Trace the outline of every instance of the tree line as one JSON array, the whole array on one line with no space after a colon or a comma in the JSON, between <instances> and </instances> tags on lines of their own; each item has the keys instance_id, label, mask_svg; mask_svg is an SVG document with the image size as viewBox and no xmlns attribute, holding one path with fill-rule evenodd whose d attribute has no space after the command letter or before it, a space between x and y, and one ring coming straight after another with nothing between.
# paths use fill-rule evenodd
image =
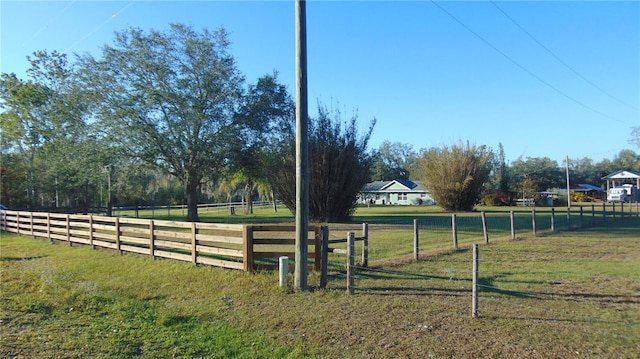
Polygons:
<instances>
[{"instance_id":1,"label":"tree line","mask_svg":"<svg viewBox=\"0 0 640 359\"><path fill-rule=\"evenodd\" d=\"M371 174L374 180L408 179L424 181L436 201L443 207L450 210L469 210L479 203L490 205L511 205L516 198L531 198L538 192L556 189L566 189L567 162L560 163L547 157L520 157L511 162L507 162L504 147L500 143L496 150L483 146L462 143L416 151L408 144L387 142L382 143L378 150L374 151L374 159ZM576 159L569 159L568 164L570 182L572 186L580 184L589 184L606 189L606 182L603 177L620 170L630 170L640 172L640 154L626 148L611 158L596 162L587 157ZM636 131L634 136L640 135L640 131ZM635 140L639 146L640 141Z\"/></svg>"},{"instance_id":2,"label":"tree line","mask_svg":"<svg viewBox=\"0 0 640 359\"><path fill-rule=\"evenodd\" d=\"M131 28L115 34L113 44L104 46L99 56L76 55L73 61L59 52L39 51L28 57L31 65L24 80L11 73L0 74L0 106L2 203L13 208L76 211L105 206L109 212L113 205L187 204L187 220L198 221L197 203L244 200L249 210L255 197L281 202L293 212L295 204L295 104L276 71L248 84L230 52L228 35L224 29L196 31L187 25L175 24L165 31ZM375 118L361 134L357 115L348 116L319 104L318 113L309 117L310 179L310 218L317 221L347 220L356 208L358 191L370 180L410 179L424 181L441 204L450 209L470 209L487 193L541 190L553 187L562 187L564 170L549 158L528 158L506 163L502 146L497 150L465 143L415 151L407 144L383 142L378 149L369 150L369 140L375 125ZM573 182L600 185L602 176L619 169L640 170L639 156L631 150L624 150L612 160L595 163L588 158L570 161Z\"/></svg>"}]
</instances>

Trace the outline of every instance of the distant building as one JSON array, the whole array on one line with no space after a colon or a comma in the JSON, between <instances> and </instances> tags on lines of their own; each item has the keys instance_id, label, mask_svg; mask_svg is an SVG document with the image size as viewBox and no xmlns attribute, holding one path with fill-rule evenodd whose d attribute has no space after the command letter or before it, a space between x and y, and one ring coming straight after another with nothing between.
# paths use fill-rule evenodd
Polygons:
<instances>
[{"instance_id":1,"label":"distant building","mask_svg":"<svg viewBox=\"0 0 640 359\"><path fill-rule=\"evenodd\" d=\"M601 201L606 198L606 191L600 187L589 184L578 184L570 187L570 192L575 192L584 193L585 197L588 202Z\"/></svg>"},{"instance_id":2,"label":"distant building","mask_svg":"<svg viewBox=\"0 0 640 359\"><path fill-rule=\"evenodd\" d=\"M436 203L433 198L426 188L420 183L407 180L394 180L390 181L377 181L366 184L361 191L359 198L359 202L363 204L396 205L432 205Z\"/></svg>"},{"instance_id":3,"label":"distant building","mask_svg":"<svg viewBox=\"0 0 640 359\"><path fill-rule=\"evenodd\" d=\"M619 189L624 188L626 193L625 201L640 201L640 173L633 171L626 170L622 170L613 173L602 178L607 181L607 193L610 193L614 189Z\"/></svg>"}]
</instances>

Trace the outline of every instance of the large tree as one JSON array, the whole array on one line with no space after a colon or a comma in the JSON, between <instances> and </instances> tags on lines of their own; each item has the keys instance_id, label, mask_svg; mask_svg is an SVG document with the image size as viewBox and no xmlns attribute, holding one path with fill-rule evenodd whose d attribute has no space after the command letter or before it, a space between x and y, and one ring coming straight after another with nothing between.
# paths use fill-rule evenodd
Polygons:
<instances>
[{"instance_id":1,"label":"large tree","mask_svg":"<svg viewBox=\"0 0 640 359\"><path fill-rule=\"evenodd\" d=\"M228 51L229 44L225 30L197 32L185 25L173 25L165 32L152 30L148 32L133 28L117 33L113 45L104 47L102 57L97 60L87 54L82 61L85 69L84 78L87 87L95 97L100 121L112 140L118 142L127 154L153 165L177 177L185 186L188 208L187 221L199 221L197 208L199 187L206 180L215 181L242 144L260 132L255 127L247 126L247 121L235 115L242 97L244 79L236 67L234 59Z\"/></svg>"},{"instance_id":2,"label":"large tree","mask_svg":"<svg viewBox=\"0 0 640 359\"><path fill-rule=\"evenodd\" d=\"M509 170L509 175L512 180L513 190L522 192L523 183L534 192L543 191L554 188L566 188L566 177L564 168L559 167L557 162L547 157L536 157L534 158L528 157L525 159L519 158L511 163Z\"/></svg>"},{"instance_id":3,"label":"large tree","mask_svg":"<svg viewBox=\"0 0 640 359\"><path fill-rule=\"evenodd\" d=\"M640 155L632 150L626 149L628 150L622 150L616 155L612 161L612 164L619 170L627 170L640 171Z\"/></svg>"},{"instance_id":4,"label":"large tree","mask_svg":"<svg viewBox=\"0 0 640 359\"><path fill-rule=\"evenodd\" d=\"M339 111L330 112L323 106L319 104L318 117L309 120L309 164L310 168L309 191L309 216L311 220L322 222L348 220L356 208L358 194L362 188L370 179L369 173L371 162L371 157L366 148L376 120L373 120L367 132L363 134L358 133L357 115L345 121ZM265 158L269 166L268 177L279 198L291 211L295 211L296 191L295 134L293 126L288 125L280 140L273 143L273 151Z\"/></svg>"},{"instance_id":5,"label":"large tree","mask_svg":"<svg viewBox=\"0 0 640 359\"><path fill-rule=\"evenodd\" d=\"M25 200L16 200L26 207L44 207L64 205L69 207L86 206L92 201L96 186L100 180L99 171L103 148L95 142L99 140L94 135L88 121L89 113L83 93L75 80L74 67L69 64L65 55L55 52L38 51L28 58L32 66L27 71L28 79L18 79L15 74L2 74L0 81L1 112L2 148L3 155L14 154L22 160L22 166L25 172L22 183L12 183L11 186L24 188Z\"/></svg>"},{"instance_id":6,"label":"large tree","mask_svg":"<svg viewBox=\"0 0 640 359\"><path fill-rule=\"evenodd\" d=\"M261 77L256 84L250 86L236 117L250 127L260 130L261 134L252 138L243 146L238 146L232 166L229 170L226 183L228 185L235 182L235 186L242 186L242 192L247 203L246 212L252 212L252 198L258 192L264 198L272 197L275 212L277 210L274 191L268 180L268 164L272 148L277 148L280 141L291 133L295 119L295 104L285 86L279 83L277 79L277 72Z\"/></svg>"},{"instance_id":7,"label":"large tree","mask_svg":"<svg viewBox=\"0 0 640 359\"><path fill-rule=\"evenodd\" d=\"M393 143L389 141L383 141L377 150L373 153L373 161L371 169L371 176L373 180L408 180L410 176L409 168L412 162L416 160L416 155L411 145L397 142Z\"/></svg>"},{"instance_id":8,"label":"large tree","mask_svg":"<svg viewBox=\"0 0 640 359\"><path fill-rule=\"evenodd\" d=\"M509 170L503 145L499 143L497 152L495 153L490 177L485 189L486 191L482 200L483 204L488 205L511 205L514 195L514 194L510 189L510 183Z\"/></svg>"},{"instance_id":9,"label":"large tree","mask_svg":"<svg viewBox=\"0 0 640 359\"><path fill-rule=\"evenodd\" d=\"M471 211L479 201L492 169L493 152L488 147L472 145L467 142L440 148L432 148L424 151L417 161L414 171L416 178L423 181L438 204L446 210L455 211Z\"/></svg>"}]
</instances>

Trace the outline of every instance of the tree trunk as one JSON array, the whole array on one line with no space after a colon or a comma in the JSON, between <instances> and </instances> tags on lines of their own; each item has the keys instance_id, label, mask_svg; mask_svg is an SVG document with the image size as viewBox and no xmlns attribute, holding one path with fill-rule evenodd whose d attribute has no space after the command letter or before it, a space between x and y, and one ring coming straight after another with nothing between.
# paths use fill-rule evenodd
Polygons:
<instances>
[{"instance_id":1,"label":"tree trunk","mask_svg":"<svg viewBox=\"0 0 640 359\"><path fill-rule=\"evenodd\" d=\"M275 213L277 213L277 205L275 195L275 193L272 188L271 191L271 196L273 203L273 208Z\"/></svg>"},{"instance_id":2,"label":"tree trunk","mask_svg":"<svg viewBox=\"0 0 640 359\"><path fill-rule=\"evenodd\" d=\"M249 214L253 214L253 210L252 193L253 183L251 179L248 179L246 184L245 185L245 193L246 205L245 212L244 210L245 215Z\"/></svg>"},{"instance_id":3,"label":"tree trunk","mask_svg":"<svg viewBox=\"0 0 640 359\"><path fill-rule=\"evenodd\" d=\"M247 212L244 214L253 214L253 206L252 195L251 191L247 191L246 194L246 199L247 207L245 212Z\"/></svg>"},{"instance_id":4,"label":"tree trunk","mask_svg":"<svg viewBox=\"0 0 640 359\"><path fill-rule=\"evenodd\" d=\"M192 222L199 222L198 209L198 189L199 181L190 178L187 182L187 221Z\"/></svg>"}]
</instances>

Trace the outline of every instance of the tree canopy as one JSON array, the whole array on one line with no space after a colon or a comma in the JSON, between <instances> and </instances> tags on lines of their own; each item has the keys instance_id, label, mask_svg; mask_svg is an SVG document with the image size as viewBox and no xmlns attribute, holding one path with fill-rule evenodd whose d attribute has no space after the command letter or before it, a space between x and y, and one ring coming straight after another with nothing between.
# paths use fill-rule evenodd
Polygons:
<instances>
[{"instance_id":1,"label":"tree canopy","mask_svg":"<svg viewBox=\"0 0 640 359\"><path fill-rule=\"evenodd\" d=\"M119 144L126 154L158 167L180 179L185 184L188 209L187 220L197 221L198 189L205 179L215 180L231 159L230 155L259 134L261 124L236 116L242 98L244 80L228 50L229 43L226 32L222 29L212 32L205 30L199 33L184 25L173 25L166 33L153 30L147 32L132 28L116 34L114 45L105 47L101 58L95 59L88 55L83 58L83 79L96 100L98 116L109 138Z\"/></svg>"},{"instance_id":2,"label":"tree canopy","mask_svg":"<svg viewBox=\"0 0 640 359\"><path fill-rule=\"evenodd\" d=\"M375 124L374 119L367 132L359 135L356 114L344 122L340 111L329 112L325 106L319 105L317 118L309 118L309 159L310 173L309 196L309 218L314 221L346 221L353 213L357 204L357 195L370 178L369 170L372 158L366 148ZM288 126L282 139L268 157L268 177L283 203L293 212L295 211L296 197L295 134L293 126Z\"/></svg>"},{"instance_id":3,"label":"tree canopy","mask_svg":"<svg viewBox=\"0 0 640 359\"><path fill-rule=\"evenodd\" d=\"M0 128L2 132L2 150L4 159L9 152L13 154L11 162L15 168L2 170L6 173L14 173L18 165L24 173L23 180L19 186L27 195L25 199L15 203L22 203L28 208L38 203L40 207L58 207L64 202L70 207L86 207L95 200L94 191L89 190L100 180L100 166L106 154L95 135L94 130L87 121L90 115L84 93L75 78L74 68L67 61L66 55L55 52L38 51L28 58L32 67L27 71L28 79L18 79L15 74L2 74L0 78L1 114Z\"/></svg>"},{"instance_id":4,"label":"tree canopy","mask_svg":"<svg viewBox=\"0 0 640 359\"><path fill-rule=\"evenodd\" d=\"M99 56L83 55L69 63L66 55L56 52L38 51L28 58L31 66L25 79L8 72L0 74L0 143L2 154L0 168L2 203L21 209L47 209L64 207L72 211L103 205L112 192L118 205L169 204L188 204L187 220L198 220L197 205L200 200L230 200L241 194L249 205L256 195L280 199L293 211L295 204L295 105L285 86L279 83L276 71L247 85L230 52L228 37L224 29L196 31L186 25L173 25L165 31L130 29L115 34L114 44L105 46ZM359 134L356 114L346 121L338 111L330 111L320 104L317 117L310 119L310 218L319 221L345 220L354 212L358 192L368 180L412 179L424 182L441 205L449 210L467 210L473 208L482 189L492 190L492 194L510 198L514 192L526 194L566 186L565 167L546 157L523 158L507 163L502 145L495 156L488 147L463 144L414 152L411 145L384 141L374 152L366 149L376 120L364 134ZM586 157L569 161L571 183L603 184L602 177L618 170L640 170L640 155L629 149L597 163ZM640 146L640 127L634 127L629 143Z\"/></svg>"},{"instance_id":5,"label":"tree canopy","mask_svg":"<svg viewBox=\"0 0 640 359\"><path fill-rule=\"evenodd\" d=\"M485 146L472 145L468 143L432 148L424 151L417 161L413 171L419 179L423 181L436 202L446 210L455 211L469 211L473 209L479 200L492 169L493 152Z\"/></svg>"},{"instance_id":6,"label":"tree canopy","mask_svg":"<svg viewBox=\"0 0 640 359\"><path fill-rule=\"evenodd\" d=\"M397 142L393 143L389 141L383 141L373 155L371 170L371 178L374 180L388 181L386 180L408 180L410 176L409 168L416 155L411 145L401 143Z\"/></svg>"}]
</instances>

